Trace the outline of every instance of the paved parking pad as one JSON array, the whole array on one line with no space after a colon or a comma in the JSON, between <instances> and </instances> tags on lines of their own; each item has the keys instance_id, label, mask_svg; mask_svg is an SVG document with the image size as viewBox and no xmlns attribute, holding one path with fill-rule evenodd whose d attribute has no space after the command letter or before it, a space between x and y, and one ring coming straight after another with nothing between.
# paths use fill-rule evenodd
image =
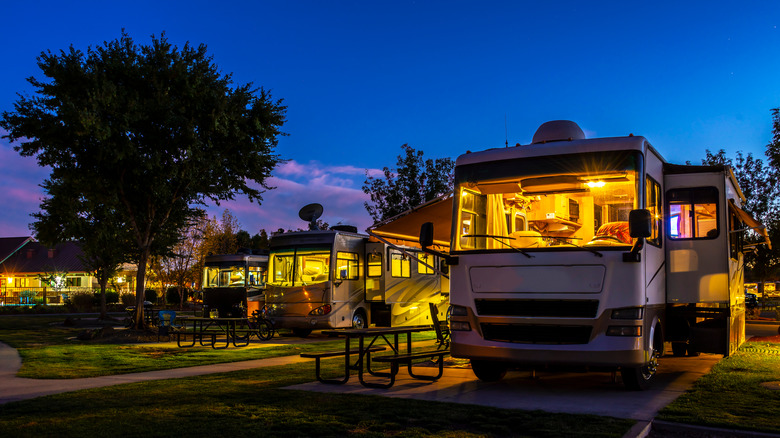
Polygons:
<instances>
[{"instance_id":1,"label":"paved parking pad","mask_svg":"<svg viewBox=\"0 0 780 438\"><path fill-rule=\"evenodd\" d=\"M612 373L606 372L575 373L571 372L537 372L534 377L530 372L509 372L505 378L498 382L488 383L480 382L468 368L445 368L443 377L435 382L426 382L410 378L403 367L398 374L395 385L388 389L373 389L360 386L356 375L346 385L331 385L314 382L287 387L287 389L334 393L361 394L480 405L511 409L540 410L552 412L601 415L645 421L651 421L658 411L691 387L694 381L708 372L722 356L703 354L698 357L665 357L661 359L657 379L652 388L644 391L628 391L623 388L619 375L614 382ZM312 361L312 377L314 373L314 362Z\"/></svg>"}]
</instances>

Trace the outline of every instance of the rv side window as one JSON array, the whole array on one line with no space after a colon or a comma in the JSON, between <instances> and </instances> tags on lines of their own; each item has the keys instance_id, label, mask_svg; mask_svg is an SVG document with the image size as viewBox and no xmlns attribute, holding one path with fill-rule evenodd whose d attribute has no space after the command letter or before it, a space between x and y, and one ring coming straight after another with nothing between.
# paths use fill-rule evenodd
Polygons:
<instances>
[{"instance_id":1,"label":"rv side window","mask_svg":"<svg viewBox=\"0 0 780 438\"><path fill-rule=\"evenodd\" d=\"M337 279L346 280L353 280L357 279L359 275L358 268L358 255L355 253L341 252L337 252Z\"/></svg>"},{"instance_id":2,"label":"rv side window","mask_svg":"<svg viewBox=\"0 0 780 438\"><path fill-rule=\"evenodd\" d=\"M394 252L390 254L391 260L391 277L397 277L408 278L412 275L410 275L411 260L403 254L398 252Z\"/></svg>"},{"instance_id":3,"label":"rv side window","mask_svg":"<svg viewBox=\"0 0 780 438\"><path fill-rule=\"evenodd\" d=\"M662 238L661 234L662 226L662 212L661 189L660 184L648 176L646 179L646 209L650 212L653 219L652 224L652 233L650 237L646 239L647 242L655 246L661 246Z\"/></svg>"},{"instance_id":4,"label":"rv side window","mask_svg":"<svg viewBox=\"0 0 780 438\"><path fill-rule=\"evenodd\" d=\"M432 255L425 253L421 253L417 255L419 261L417 264L418 273L425 275L433 275L434 272L432 267L434 263L434 258Z\"/></svg>"},{"instance_id":5,"label":"rv side window","mask_svg":"<svg viewBox=\"0 0 780 438\"><path fill-rule=\"evenodd\" d=\"M739 231L744 227L740 219L734 212L730 212L729 217L729 230L730 252L730 257L738 261L740 253L743 251L744 243L744 231Z\"/></svg>"},{"instance_id":6,"label":"rv side window","mask_svg":"<svg viewBox=\"0 0 780 438\"><path fill-rule=\"evenodd\" d=\"M366 262L367 266L367 277L381 277L382 273L382 253L378 252L368 253Z\"/></svg>"},{"instance_id":7,"label":"rv side window","mask_svg":"<svg viewBox=\"0 0 780 438\"><path fill-rule=\"evenodd\" d=\"M713 239L719 236L717 209L718 190L713 187L703 187L699 188L674 189L667 192L668 215L669 221L669 238L674 239Z\"/></svg>"}]
</instances>

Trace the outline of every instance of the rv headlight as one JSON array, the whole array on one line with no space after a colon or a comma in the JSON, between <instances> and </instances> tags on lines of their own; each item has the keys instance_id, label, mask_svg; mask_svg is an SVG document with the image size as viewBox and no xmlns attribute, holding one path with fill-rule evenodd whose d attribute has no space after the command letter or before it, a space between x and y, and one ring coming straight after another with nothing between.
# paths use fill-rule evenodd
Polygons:
<instances>
[{"instance_id":1,"label":"rv headlight","mask_svg":"<svg viewBox=\"0 0 780 438\"><path fill-rule=\"evenodd\" d=\"M468 316L468 310L466 307L462 306L452 305L451 308L451 316Z\"/></svg>"},{"instance_id":2,"label":"rv headlight","mask_svg":"<svg viewBox=\"0 0 780 438\"><path fill-rule=\"evenodd\" d=\"M606 333L607 336L613 336L636 337L641 337L642 327L640 326L609 326Z\"/></svg>"},{"instance_id":3,"label":"rv headlight","mask_svg":"<svg viewBox=\"0 0 780 438\"><path fill-rule=\"evenodd\" d=\"M329 314L332 310L331 305L327 304L326 304L310 311L309 314L311 316L321 316Z\"/></svg>"},{"instance_id":4,"label":"rv headlight","mask_svg":"<svg viewBox=\"0 0 780 438\"><path fill-rule=\"evenodd\" d=\"M471 331L470 323L466 322L452 321L450 323L450 330L453 331Z\"/></svg>"},{"instance_id":5,"label":"rv headlight","mask_svg":"<svg viewBox=\"0 0 780 438\"><path fill-rule=\"evenodd\" d=\"M632 308L628 308L616 309L612 310L611 319L620 319L641 320L643 316L643 307L634 307Z\"/></svg>"}]
</instances>

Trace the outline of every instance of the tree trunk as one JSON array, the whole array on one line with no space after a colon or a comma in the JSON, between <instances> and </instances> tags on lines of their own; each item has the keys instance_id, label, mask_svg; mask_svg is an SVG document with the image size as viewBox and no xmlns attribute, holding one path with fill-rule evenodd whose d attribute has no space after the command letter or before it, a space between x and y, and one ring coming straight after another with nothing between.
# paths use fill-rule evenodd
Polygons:
<instances>
[{"instance_id":1,"label":"tree trunk","mask_svg":"<svg viewBox=\"0 0 780 438\"><path fill-rule=\"evenodd\" d=\"M135 328L141 330L145 328L144 309L145 276L147 267L147 263L149 255L149 249L145 249L141 254L138 261L138 267L136 279L136 309Z\"/></svg>"},{"instance_id":2,"label":"tree trunk","mask_svg":"<svg viewBox=\"0 0 780 438\"><path fill-rule=\"evenodd\" d=\"M99 320L104 320L108 319L107 311L106 294L106 290L108 279L105 275L99 280L100 290L100 313Z\"/></svg>"}]
</instances>

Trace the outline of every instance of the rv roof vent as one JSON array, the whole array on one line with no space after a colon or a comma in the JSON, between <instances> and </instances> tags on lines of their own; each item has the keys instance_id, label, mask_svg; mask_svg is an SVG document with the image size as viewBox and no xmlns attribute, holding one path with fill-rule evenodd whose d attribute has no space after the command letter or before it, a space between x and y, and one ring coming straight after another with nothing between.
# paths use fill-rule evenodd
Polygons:
<instances>
[{"instance_id":1,"label":"rv roof vent","mask_svg":"<svg viewBox=\"0 0 780 438\"><path fill-rule=\"evenodd\" d=\"M566 120L557 120L543 123L537 130L532 139L532 144L546 143L549 142L564 141L581 140L586 138L585 135L579 126L574 122Z\"/></svg>"},{"instance_id":2,"label":"rv roof vent","mask_svg":"<svg viewBox=\"0 0 780 438\"><path fill-rule=\"evenodd\" d=\"M348 225L335 225L331 227L331 230L340 231L346 232L357 233L357 228L356 226Z\"/></svg>"}]
</instances>

